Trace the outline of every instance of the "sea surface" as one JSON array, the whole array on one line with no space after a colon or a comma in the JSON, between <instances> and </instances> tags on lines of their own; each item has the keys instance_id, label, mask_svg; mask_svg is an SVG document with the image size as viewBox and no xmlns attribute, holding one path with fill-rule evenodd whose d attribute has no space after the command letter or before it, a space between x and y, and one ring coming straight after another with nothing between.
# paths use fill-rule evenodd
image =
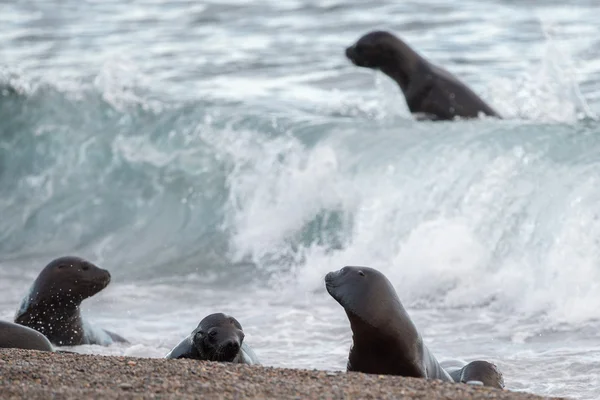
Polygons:
<instances>
[{"instance_id":1,"label":"sea surface","mask_svg":"<svg viewBox=\"0 0 600 400\"><path fill-rule=\"evenodd\" d=\"M10 320L39 271L56 256L77 254L112 272L112 282L106 289L81 305L88 322L128 337L130 345L75 347L77 352L162 357L208 314L221 311L237 317L261 362L271 366L344 370L352 337L344 311L325 291L323 275L346 265L368 265L387 274L431 351L444 363L489 359L504 372L507 389L583 399L597 398L600 378L600 1L421 0L417 1L316 1L300 0L128 1L0 1L0 318ZM355 67L344 56L344 48L373 28L392 30L431 61L453 72L507 118L449 122L417 122L411 117L397 85L380 73Z\"/></svg>"}]
</instances>

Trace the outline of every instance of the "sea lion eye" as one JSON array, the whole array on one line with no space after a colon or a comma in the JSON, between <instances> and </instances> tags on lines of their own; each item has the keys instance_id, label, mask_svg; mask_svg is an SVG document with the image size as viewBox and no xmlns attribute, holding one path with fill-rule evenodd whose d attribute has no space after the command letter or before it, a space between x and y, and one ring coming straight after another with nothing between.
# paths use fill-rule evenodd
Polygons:
<instances>
[{"instance_id":1,"label":"sea lion eye","mask_svg":"<svg viewBox=\"0 0 600 400\"><path fill-rule=\"evenodd\" d=\"M363 271L361 270L359 270L358 273L359 275L364 277L365 275Z\"/></svg>"},{"instance_id":2,"label":"sea lion eye","mask_svg":"<svg viewBox=\"0 0 600 400\"><path fill-rule=\"evenodd\" d=\"M213 330L214 331L210 331L209 333L209 337L213 338L216 337L217 333L217 332Z\"/></svg>"},{"instance_id":3,"label":"sea lion eye","mask_svg":"<svg viewBox=\"0 0 600 400\"><path fill-rule=\"evenodd\" d=\"M83 264L81 268L84 272L85 271L89 270L89 265L85 264Z\"/></svg>"},{"instance_id":4,"label":"sea lion eye","mask_svg":"<svg viewBox=\"0 0 600 400\"><path fill-rule=\"evenodd\" d=\"M67 267L68 266L64 264L60 264L59 266L58 264L58 269L62 269Z\"/></svg>"}]
</instances>

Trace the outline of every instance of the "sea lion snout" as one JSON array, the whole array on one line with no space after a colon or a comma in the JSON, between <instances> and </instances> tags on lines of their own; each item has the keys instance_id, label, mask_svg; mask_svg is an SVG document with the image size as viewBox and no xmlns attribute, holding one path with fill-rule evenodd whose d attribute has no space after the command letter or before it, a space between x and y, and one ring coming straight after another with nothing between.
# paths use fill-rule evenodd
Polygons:
<instances>
[{"instance_id":1,"label":"sea lion snout","mask_svg":"<svg viewBox=\"0 0 600 400\"><path fill-rule=\"evenodd\" d=\"M361 67L372 68L376 68L376 63L372 60L365 56L364 52L357 47L357 43L345 49L345 54L348 59L355 65Z\"/></svg>"},{"instance_id":2,"label":"sea lion snout","mask_svg":"<svg viewBox=\"0 0 600 400\"><path fill-rule=\"evenodd\" d=\"M102 279L104 283L105 286L109 284L111 280L111 275L109 271L104 269L100 269L100 270L102 273Z\"/></svg>"},{"instance_id":3,"label":"sea lion snout","mask_svg":"<svg viewBox=\"0 0 600 400\"><path fill-rule=\"evenodd\" d=\"M332 286L334 282L336 276L338 272L339 271L334 271L327 273L325 277L325 282L327 286Z\"/></svg>"},{"instance_id":4,"label":"sea lion snout","mask_svg":"<svg viewBox=\"0 0 600 400\"><path fill-rule=\"evenodd\" d=\"M344 295L345 290L343 288L349 284L358 283L360 279L364 279L366 275L364 271L369 268L354 266L345 266L339 270L330 272L325 277L325 285L328 292L331 296L339 302Z\"/></svg>"},{"instance_id":5,"label":"sea lion snout","mask_svg":"<svg viewBox=\"0 0 600 400\"><path fill-rule=\"evenodd\" d=\"M354 61L356 54L356 49L355 45L353 45L346 48L345 53L346 57L353 62L355 62Z\"/></svg>"},{"instance_id":6,"label":"sea lion snout","mask_svg":"<svg viewBox=\"0 0 600 400\"><path fill-rule=\"evenodd\" d=\"M95 286L100 287L100 290L105 288L110 283L111 279L111 275L109 271L98 267L92 264L91 263L91 267L86 270L82 269L87 276L87 280Z\"/></svg>"},{"instance_id":7,"label":"sea lion snout","mask_svg":"<svg viewBox=\"0 0 600 400\"><path fill-rule=\"evenodd\" d=\"M350 268L346 266L336 271L332 271L328 273L325 277L325 281L327 288L332 287L339 286L341 277L345 275L349 272Z\"/></svg>"},{"instance_id":8,"label":"sea lion snout","mask_svg":"<svg viewBox=\"0 0 600 400\"><path fill-rule=\"evenodd\" d=\"M222 343L220 347L221 352L229 356L231 356L235 357L240 349L241 345L240 341L238 338L234 337L227 340Z\"/></svg>"},{"instance_id":9,"label":"sea lion snout","mask_svg":"<svg viewBox=\"0 0 600 400\"><path fill-rule=\"evenodd\" d=\"M351 266L345 266L339 270L330 272L325 276L325 281L328 286L336 286L341 278L349 274L364 277L365 275L364 271L365 267Z\"/></svg>"},{"instance_id":10,"label":"sea lion snout","mask_svg":"<svg viewBox=\"0 0 600 400\"><path fill-rule=\"evenodd\" d=\"M237 357L241 347L241 340L234 333L227 338L220 342L215 354L216 355L215 359L218 361L232 362Z\"/></svg>"}]
</instances>

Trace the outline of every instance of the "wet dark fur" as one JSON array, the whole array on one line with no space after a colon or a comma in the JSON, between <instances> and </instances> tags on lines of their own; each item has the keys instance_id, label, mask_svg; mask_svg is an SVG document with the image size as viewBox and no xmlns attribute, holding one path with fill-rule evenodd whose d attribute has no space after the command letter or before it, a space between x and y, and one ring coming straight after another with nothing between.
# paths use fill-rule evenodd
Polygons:
<instances>
[{"instance_id":1,"label":"wet dark fur","mask_svg":"<svg viewBox=\"0 0 600 400\"><path fill-rule=\"evenodd\" d=\"M244 363L243 356L240 350L245 336L242 327L236 319L222 313L215 313L204 318L188 338L173 350L167 358L186 358L211 361L217 361L237 363Z\"/></svg>"},{"instance_id":2,"label":"wet dark fur","mask_svg":"<svg viewBox=\"0 0 600 400\"><path fill-rule=\"evenodd\" d=\"M109 272L83 259L76 257L61 257L52 261L42 270L33 284L28 295L23 300L21 306L15 317L15 322L36 330L44 335L54 344L59 346L89 344L110 344L105 340L100 340L100 336L104 337L108 336L108 341L127 342L124 338L114 333L106 331L94 332L86 332L84 328L92 329L92 326L85 326L80 313L80 305L83 300L94 295L103 289L109 284L111 277Z\"/></svg>"},{"instance_id":3,"label":"wet dark fur","mask_svg":"<svg viewBox=\"0 0 600 400\"><path fill-rule=\"evenodd\" d=\"M466 383L470 381L479 381L485 386L493 387L503 389L505 385L502 373L497 368L495 365L486 361L478 360L469 363L462 368L450 373L451 377L457 382Z\"/></svg>"},{"instance_id":4,"label":"wet dark fur","mask_svg":"<svg viewBox=\"0 0 600 400\"><path fill-rule=\"evenodd\" d=\"M25 326L6 321L0 321L0 348L13 348L46 351L54 351L53 347L48 339L41 333Z\"/></svg>"},{"instance_id":5,"label":"wet dark fur","mask_svg":"<svg viewBox=\"0 0 600 400\"><path fill-rule=\"evenodd\" d=\"M348 317L353 335L353 342L348 359L347 370L375 374L383 374L461 382L478 379L488 386L503 387L503 381L499 370L489 368L491 364L484 361L474 361L451 375L443 369L428 348L424 345L421 337L400 301L393 286L382 273L372 268L347 266L338 271L328 273L325 278L326 290L344 309Z\"/></svg>"},{"instance_id":6,"label":"wet dark fur","mask_svg":"<svg viewBox=\"0 0 600 400\"><path fill-rule=\"evenodd\" d=\"M477 95L466 85L448 71L429 62L399 38L386 31L374 31L364 35L353 45L347 48L345 52L348 59L358 66L368 68L380 70L396 82L402 90L411 113L418 115L420 119L451 120L457 117L466 118L476 118L481 114L501 118L497 112Z\"/></svg>"}]
</instances>

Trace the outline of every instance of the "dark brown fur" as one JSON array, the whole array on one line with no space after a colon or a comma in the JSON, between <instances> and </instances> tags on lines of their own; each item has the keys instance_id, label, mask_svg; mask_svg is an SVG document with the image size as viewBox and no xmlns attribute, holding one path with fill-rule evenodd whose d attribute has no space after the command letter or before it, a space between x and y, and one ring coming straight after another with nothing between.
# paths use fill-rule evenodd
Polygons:
<instances>
[{"instance_id":1,"label":"dark brown fur","mask_svg":"<svg viewBox=\"0 0 600 400\"><path fill-rule=\"evenodd\" d=\"M15 322L41 332L54 344L60 346L70 345L93 344L107 345L113 342L127 342L124 338L114 333L94 328L83 321L80 312L80 305L83 300L99 292L109 284L111 277L108 271L100 268L85 260L77 257L61 257L52 261L42 270L33 284L28 295L23 300L21 306L15 317Z\"/></svg>"},{"instance_id":2,"label":"dark brown fur","mask_svg":"<svg viewBox=\"0 0 600 400\"><path fill-rule=\"evenodd\" d=\"M457 382L466 383L470 381L479 381L485 386L493 387L503 389L504 387L504 381L502 373L497 368L495 365L486 361L477 360L469 363L460 369L450 373L451 377Z\"/></svg>"},{"instance_id":3,"label":"dark brown fur","mask_svg":"<svg viewBox=\"0 0 600 400\"><path fill-rule=\"evenodd\" d=\"M356 65L362 67L381 70L398 84L404 94L409 110L413 113L430 119L451 120L457 117L466 118L476 118L481 114L501 118L501 116L466 85L448 71L429 62L399 38L386 31L374 31L364 35L353 45L346 49L346 56Z\"/></svg>"},{"instance_id":4,"label":"dark brown fur","mask_svg":"<svg viewBox=\"0 0 600 400\"><path fill-rule=\"evenodd\" d=\"M13 348L46 351L54 351L50 341L41 333L25 326L6 321L0 321L0 348Z\"/></svg>"},{"instance_id":5,"label":"dark brown fur","mask_svg":"<svg viewBox=\"0 0 600 400\"><path fill-rule=\"evenodd\" d=\"M377 270L366 267L345 267L338 271L327 274L325 281L328 292L345 310L349 320L353 334L353 344L351 348L347 367L348 371L356 371L373 374L385 374L453 381L451 377L439 364L423 343L422 339L398 298L393 287L387 278Z\"/></svg>"},{"instance_id":6,"label":"dark brown fur","mask_svg":"<svg viewBox=\"0 0 600 400\"><path fill-rule=\"evenodd\" d=\"M164 358L175 359L184 358L211 361L251 364L259 364L259 361L253 351L244 341L245 336L241 325L236 319L228 315L221 313L215 313L209 315L202 320L194 331L184 339L167 354Z\"/></svg>"},{"instance_id":7,"label":"dark brown fur","mask_svg":"<svg viewBox=\"0 0 600 400\"><path fill-rule=\"evenodd\" d=\"M474 361L450 374L442 368L428 348L424 345L421 337L400 301L391 283L381 272L371 268L346 266L340 270L327 274L325 280L327 291L344 309L348 317L353 335L353 342L348 359L347 370L373 374L394 375L458 382L481 381L484 385L499 388L504 388L503 376L492 363L484 361Z\"/></svg>"}]
</instances>

